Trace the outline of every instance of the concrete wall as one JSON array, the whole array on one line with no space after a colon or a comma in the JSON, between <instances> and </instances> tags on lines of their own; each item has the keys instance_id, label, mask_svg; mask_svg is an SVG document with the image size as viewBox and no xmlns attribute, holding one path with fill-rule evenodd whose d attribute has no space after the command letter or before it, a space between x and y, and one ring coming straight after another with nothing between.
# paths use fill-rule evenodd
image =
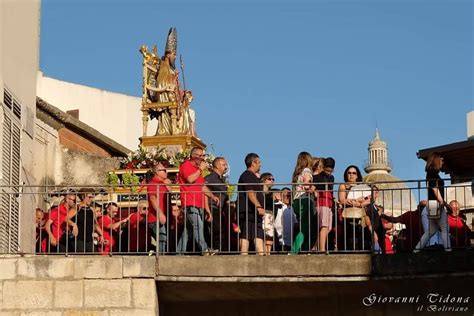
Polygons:
<instances>
[{"instance_id":1,"label":"concrete wall","mask_svg":"<svg viewBox=\"0 0 474 316\"><path fill-rule=\"evenodd\" d=\"M386 256L372 256L368 254L309 255L241 256L125 256L121 257L89 256L49 256L0 258L0 315L157 315L159 309L160 315L325 315L433 315L428 306L467 308L470 315L474 307L473 270L474 255L469 250L449 253L439 252ZM393 303L382 301L369 305L361 304L373 295L380 297L419 297L415 303ZM427 296L432 293L453 297L463 297L463 303L455 303L451 300L432 303Z\"/></svg>"},{"instance_id":2,"label":"concrete wall","mask_svg":"<svg viewBox=\"0 0 474 316\"><path fill-rule=\"evenodd\" d=\"M156 285L154 280L155 270L155 257L104 257L100 256L90 257L58 257L0 258L0 315L86 315L90 316L101 315L136 315L142 316L158 314L158 306Z\"/></svg>"},{"instance_id":3,"label":"concrete wall","mask_svg":"<svg viewBox=\"0 0 474 316\"><path fill-rule=\"evenodd\" d=\"M138 138L142 136L142 114L140 110L141 106L141 98L112 92L73 83L62 81L44 76L41 72L38 72L37 81L37 93L40 98L66 112L70 110L79 109L79 119L90 126L124 146L133 150L138 147L139 142ZM156 131L156 119L149 124L149 131ZM137 86L137 93L141 91L141 87Z\"/></svg>"},{"instance_id":4,"label":"concrete wall","mask_svg":"<svg viewBox=\"0 0 474 316\"><path fill-rule=\"evenodd\" d=\"M58 131L40 120L37 119L34 149L36 159L34 165L35 167L33 172L34 176L37 180L36 184L41 186L56 185L106 185L106 173L119 167L119 163L117 158L112 158L105 150L71 131L63 127ZM39 198L38 202L36 206L43 207Z\"/></svg>"},{"instance_id":5,"label":"concrete wall","mask_svg":"<svg viewBox=\"0 0 474 316\"><path fill-rule=\"evenodd\" d=\"M39 62L39 31L40 0L35 0L29 1L0 1L0 100L3 101L3 89L7 88L22 105L22 112L21 123L23 127L21 137L21 183L36 184L36 179L34 175L34 161L35 157L33 149L34 135L34 125L36 102L36 79ZM27 253L33 250L34 240L31 231L34 226L33 218L34 210L26 207L32 203L32 195L23 194L20 203L20 248ZM29 193L27 188L24 193ZM29 130L30 134L24 131Z\"/></svg>"},{"instance_id":6,"label":"concrete wall","mask_svg":"<svg viewBox=\"0 0 474 316\"><path fill-rule=\"evenodd\" d=\"M61 145L61 152L62 159L60 167L62 173L58 173L56 179L57 183L71 186L78 185L106 185L106 176L107 172L119 168L119 161L115 158L106 158L79 151L66 148Z\"/></svg>"}]
</instances>

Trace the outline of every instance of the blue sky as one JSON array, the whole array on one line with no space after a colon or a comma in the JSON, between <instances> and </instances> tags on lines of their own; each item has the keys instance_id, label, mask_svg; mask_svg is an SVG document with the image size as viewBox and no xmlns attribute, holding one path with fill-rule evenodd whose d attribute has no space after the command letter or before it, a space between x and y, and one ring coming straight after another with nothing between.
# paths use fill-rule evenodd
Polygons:
<instances>
[{"instance_id":1,"label":"blue sky","mask_svg":"<svg viewBox=\"0 0 474 316\"><path fill-rule=\"evenodd\" d=\"M271 171L279 182L289 182L299 151L308 151L317 156L336 158L336 180L342 180L342 173L347 165L354 164L363 167L367 158L367 147L378 125L381 136L387 143L394 174L403 179L424 178L424 163L415 156L419 149L466 140L466 113L473 109L473 2L468 0L302 1L130 1L77 1L42 0L40 66L45 75L63 80L136 96L141 94L141 56L138 50L141 45L157 46L162 54L169 27L176 26L178 31L178 54L183 55L187 88L193 91L198 133L205 142L213 147L215 154L227 156L231 169L231 180L235 182L245 167L242 159L249 152L256 152L262 157L262 172ZM141 122L130 122L130 126L141 126Z\"/></svg>"}]
</instances>

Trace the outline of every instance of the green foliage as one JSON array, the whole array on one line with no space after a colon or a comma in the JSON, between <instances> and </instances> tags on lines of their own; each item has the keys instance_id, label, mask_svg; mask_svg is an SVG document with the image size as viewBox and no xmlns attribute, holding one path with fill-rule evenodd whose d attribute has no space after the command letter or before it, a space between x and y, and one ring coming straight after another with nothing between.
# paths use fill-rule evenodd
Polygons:
<instances>
[{"instance_id":1,"label":"green foliage","mask_svg":"<svg viewBox=\"0 0 474 316\"><path fill-rule=\"evenodd\" d=\"M227 185L227 191L229 198L231 201L234 200L234 195L236 191L236 189L237 189L235 185Z\"/></svg>"},{"instance_id":2,"label":"green foliage","mask_svg":"<svg viewBox=\"0 0 474 316\"><path fill-rule=\"evenodd\" d=\"M107 183L111 185L113 187L111 188L116 188L119 184L119 178L117 174L113 172L111 172L107 174L106 179Z\"/></svg>"},{"instance_id":3,"label":"green foliage","mask_svg":"<svg viewBox=\"0 0 474 316\"><path fill-rule=\"evenodd\" d=\"M136 192L137 191L140 180L138 176L132 172L127 171L122 175L122 179L124 187L130 187L130 188L132 192Z\"/></svg>"}]
</instances>

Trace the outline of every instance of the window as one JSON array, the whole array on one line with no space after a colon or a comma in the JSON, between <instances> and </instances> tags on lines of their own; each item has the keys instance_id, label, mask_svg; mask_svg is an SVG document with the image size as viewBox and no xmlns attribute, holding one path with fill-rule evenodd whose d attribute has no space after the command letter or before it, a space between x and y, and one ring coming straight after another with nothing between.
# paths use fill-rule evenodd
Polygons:
<instances>
[{"instance_id":1,"label":"window","mask_svg":"<svg viewBox=\"0 0 474 316\"><path fill-rule=\"evenodd\" d=\"M4 91L4 98L2 106L3 110L3 114L1 118L2 126L0 133L1 151L1 184L3 185L0 189L0 253L13 253L19 250L19 242L20 202L19 204L21 161L21 105L6 88Z\"/></svg>"}]
</instances>

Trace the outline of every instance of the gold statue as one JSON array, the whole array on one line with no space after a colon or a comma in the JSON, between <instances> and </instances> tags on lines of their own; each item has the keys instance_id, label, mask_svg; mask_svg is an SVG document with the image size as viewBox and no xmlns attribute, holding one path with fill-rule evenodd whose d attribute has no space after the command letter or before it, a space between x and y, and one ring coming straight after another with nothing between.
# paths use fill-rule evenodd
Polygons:
<instances>
[{"instance_id":1,"label":"gold statue","mask_svg":"<svg viewBox=\"0 0 474 316\"><path fill-rule=\"evenodd\" d=\"M143 136L147 136L148 117L158 119L158 126L155 136L172 135L191 135L196 136L194 124L194 112L189 106L193 99L191 91L181 90L177 69L175 65L177 53L177 35L176 28L170 28L167 39L164 56L159 60L156 45L153 49L152 53L149 53L146 46L141 46L140 51L144 57L143 64L144 69L143 78L143 96L142 101L143 123Z\"/></svg>"}]
</instances>

